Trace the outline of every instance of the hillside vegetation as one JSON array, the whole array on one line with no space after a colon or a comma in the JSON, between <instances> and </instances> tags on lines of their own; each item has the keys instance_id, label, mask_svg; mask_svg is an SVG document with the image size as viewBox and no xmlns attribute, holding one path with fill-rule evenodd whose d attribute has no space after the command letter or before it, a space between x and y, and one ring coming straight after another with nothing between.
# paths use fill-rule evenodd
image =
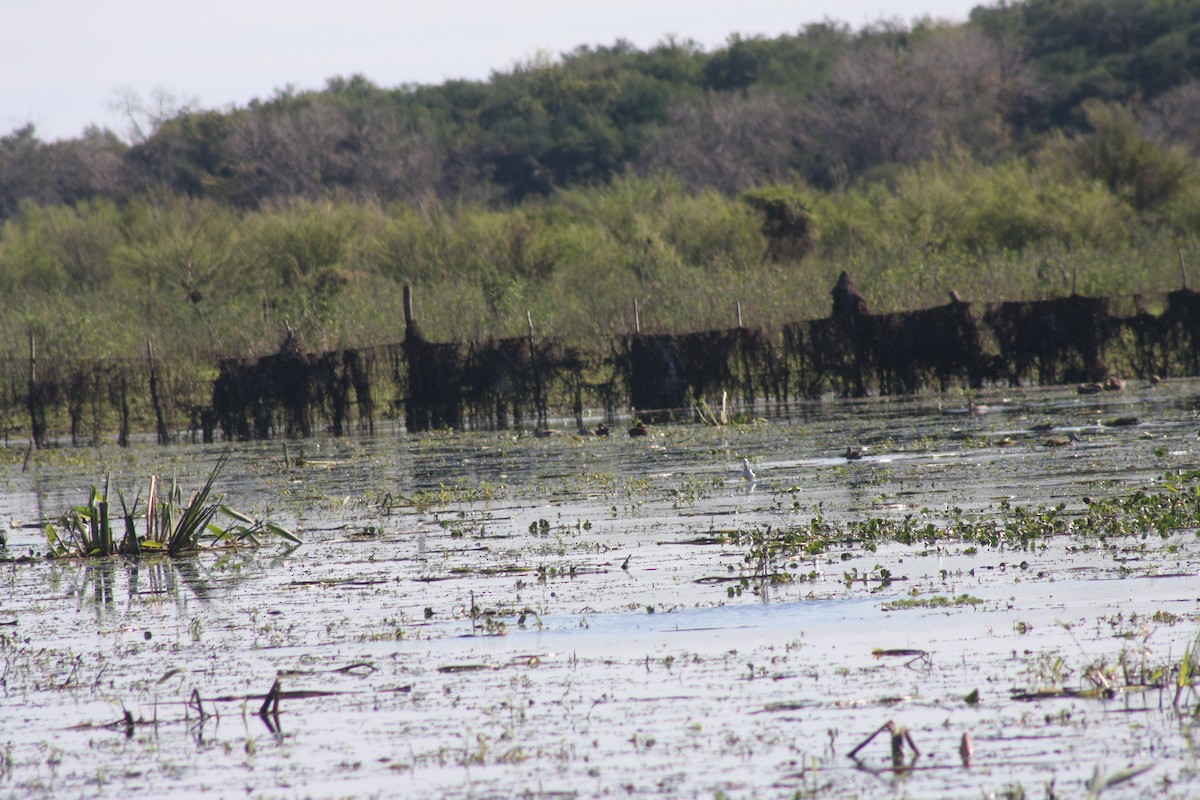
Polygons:
<instances>
[{"instance_id":1,"label":"hillside vegetation","mask_svg":"<svg viewBox=\"0 0 1200 800\"><path fill-rule=\"evenodd\" d=\"M688 41L666 40L644 52L622 41L529 62L482 81L383 88L360 76L331 79L322 91L285 90L241 108L145 110L130 98L130 131L89 130L78 139L44 143L30 125L0 137L0 354L20 359L31 331L50 355L90 358L138 357L151 339L162 358L210 363L215 356L265 352L277 346L287 321L311 348L393 342L403 337L399 289L411 283L425 334L444 339L521 334L529 310L539 332L587 345L628 330L636 297L644 327L678 331L733 324L733 302L740 301L746 324L773 330L784 322L828 315L830 288L841 270L850 270L875 311L941 304L951 288L968 300L1026 299L1071 293L1156 295L1180 285L1180 262L1200 258L1200 3L1195 0L1030 0L978 6L963 25L879 23L858 31L827 22L776 38L732 37L711 53Z\"/></svg>"}]
</instances>

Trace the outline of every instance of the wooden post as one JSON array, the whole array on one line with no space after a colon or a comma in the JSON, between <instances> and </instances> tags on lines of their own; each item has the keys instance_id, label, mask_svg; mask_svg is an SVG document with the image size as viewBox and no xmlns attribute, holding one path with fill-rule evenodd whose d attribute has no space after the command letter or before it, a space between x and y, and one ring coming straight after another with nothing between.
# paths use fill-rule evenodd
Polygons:
<instances>
[{"instance_id":1,"label":"wooden post","mask_svg":"<svg viewBox=\"0 0 1200 800\"><path fill-rule=\"evenodd\" d=\"M534 382L534 402L539 428L544 427L547 421L548 414L543 401L542 390L541 366L538 362L534 339L534 327L532 321L531 312L527 309L528 337L528 344L530 355L530 361Z\"/></svg>"},{"instance_id":2,"label":"wooden post","mask_svg":"<svg viewBox=\"0 0 1200 800\"><path fill-rule=\"evenodd\" d=\"M128 400L128 381L126 372L122 370L118 373L119 379L117 384L118 396L119 426L117 442L120 447L127 447L129 443L130 431L130 414Z\"/></svg>"},{"instance_id":3,"label":"wooden post","mask_svg":"<svg viewBox=\"0 0 1200 800\"><path fill-rule=\"evenodd\" d=\"M414 317L411 287L406 283L403 288L403 310L406 328L410 327L414 321Z\"/></svg>"},{"instance_id":4,"label":"wooden post","mask_svg":"<svg viewBox=\"0 0 1200 800\"><path fill-rule=\"evenodd\" d=\"M147 346L147 351L149 375L149 385L150 397L155 414L157 438L159 445L167 445L170 439L159 394L157 373L152 342L148 341Z\"/></svg>"},{"instance_id":5,"label":"wooden post","mask_svg":"<svg viewBox=\"0 0 1200 800\"><path fill-rule=\"evenodd\" d=\"M741 308L740 301L736 301L736 325L738 329L743 328L742 312Z\"/></svg>"},{"instance_id":6,"label":"wooden post","mask_svg":"<svg viewBox=\"0 0 1200 800\"><path fill-rule=\"evenodd\" d=\"M29 370L27 392L27 406L31 420L31 447L40 447L37 417L35 408L36 400L36 382L37 378L36 361L36 340L32 330L29 334Z\"/></svg>"},{"instance_id":7,"label":"wooden post","mask_svg":"<svg viewBox=\"0 0 1200 800\"><path fill-rule=\"evenodd\" d=\"M39 449L44 445L45 431L45 411L38 382L36 347L36 335L31 331L29 335L29 372L27 392L27 408L30 415L31 427L31 448Z\"/></svg>"},{"instance_id":8,"label":"wooden post","mask_svg":"<svg viewBox=\"0 0 1200 800\"><path fill-rule=\"evenodd\" d=\"M575 415L576 427L577 431L582 432L584 429L582 411L583 413L582 388L582 379L578 372L575 373L573 383L573 410Z\"/></svg>"},{"instance_id":9,"label":"wooden post","mask_svg":"<svg viewBox=\"0 0 1200 800\"><path fill-rule=\"evenodd\" d=\"M635 296L633 300L634 328L634 333L640 335L641 331L640 324L640 317L638 300Z\"/></svg>"},{"instance_id":10,"label":"wooden post","mask_svg":"<svg viewBox=\"0 0 1200 800\"><path fill-rule=\"evenodd\" d=\"M1181 286L1185 291L1187 288L1187 284L1185 268L1184 256L1182 248L1178 250L1181 279Z\"/></svg>"}]
</instances>

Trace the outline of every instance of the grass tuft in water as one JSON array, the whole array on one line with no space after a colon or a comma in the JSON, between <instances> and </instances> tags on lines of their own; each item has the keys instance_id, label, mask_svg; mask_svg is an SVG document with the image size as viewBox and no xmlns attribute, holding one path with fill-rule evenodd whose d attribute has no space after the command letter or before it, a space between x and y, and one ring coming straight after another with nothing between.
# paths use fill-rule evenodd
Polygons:
<instances>
[{"instance_id":1,"label":"grass tuft in water","mask_svg":"<svg viewBox=\"0 0 1200 800\"><path fill-rule=\"evenodd\" d=\"M118 536L114 534L107 478L102 492L93 486L86 504L72 508L60 518L58 525L47 524L45 531L51 557L100 557L158 552L173 555L194 551L203 547L261 545L261 535L265 533L296 543L300 541L292 532L276 524L253 519L225 505L212 495L215 483L229 456L227 450L217 461L203 486L185 503L181 487L173 479L165 494L159 491L160 483L157 476L151 476L149 494L144 503L139 496L129 508L123 494L118 491L121 509L119 517L123 529ZM225 527L220 527L214 521L219 514L233 521ZM144 535L139 535L139 528L144 526Z\"/></svg>"}]
</instances>

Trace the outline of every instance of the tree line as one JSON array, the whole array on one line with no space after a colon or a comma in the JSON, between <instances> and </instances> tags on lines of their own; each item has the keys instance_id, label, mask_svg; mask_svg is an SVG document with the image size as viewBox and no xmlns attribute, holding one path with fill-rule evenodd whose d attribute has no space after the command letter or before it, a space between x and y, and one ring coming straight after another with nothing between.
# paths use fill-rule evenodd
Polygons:
<instances>
[{"instance_id":1,"label":"tree line","mask_svg":"<svg viewBox=\"0 0 1200 800\"><path fill-rule=\"evenodd\" d=\"M139 123L125 137L94 127L75 139L44 143L29 124L0 137L0 218L11 216L22 202L74 204L99 197L117 201L155 190L211 199L249 210L282 198L509 203L573 186L601 184L620 174L675 174L689 187L735 194L762 184L798 178L822 190L883 177L897 166L916 164L953 144L986 163L1035 149L1051 134L1087 131L1086 104L1098 101L1130 104L1142 128L1157 140L1199 149L1200 4L1191 0L1029 0L978 6L965 24L879 22L856 31L834 22L806 25L795 33L774 38L731 36L726 45L708 52L691 41L667 39L644 51L622 41L606 46L584 45L555 59L542 56L486 79L383 88L360 75L332 78L322 90L280 89L274 96L232 109L166 108L148 112L129 102L130 119Z\"/></svg>"},{"instance_id":2,"label":"tree line","mask_svg":"<svg viewBox=\"0 0 1200 800\"><path fill-rule=\"evenodd\" d=\"M850 270L877 312L940 305L951 288L970 301L1030 299L1070 294L1143 295L1177 288L1200 243L1200 0L1025 0L977 7L966 24L881 22L859 30L824 22L776 38L735 36L711 53L689 42L668 39L644 51L622 42L531 61L482 80L383 89L361 76L331 79L321 91L286 90L238 109L182 108L168 98L124 98L135 126L123 135L95 128L75 139L44 143L29 125L0 138L0 357L22 358L31 332L48 358L137 356L151 338L163 360L186 358L202 375L219 356L271 352L289 324L314 349L401 341L400 286L415 286L422 326L430 338L463 340L525 331L528 311L540 332L577 343L605 341L630 327L632 301L639 298L644 329L678 331L730 325L734 299L745 309L747 324L772 329L829 313L828 289L842 270Z\"/></svg>"}]
</instances>

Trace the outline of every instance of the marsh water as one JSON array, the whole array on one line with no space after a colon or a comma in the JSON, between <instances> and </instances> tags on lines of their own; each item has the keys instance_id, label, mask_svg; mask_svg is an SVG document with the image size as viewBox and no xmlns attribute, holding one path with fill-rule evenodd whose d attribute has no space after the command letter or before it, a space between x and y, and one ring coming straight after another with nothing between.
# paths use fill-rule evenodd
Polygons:
<instances>
[{"instance_id":1,"label":"marsh water","mask_svg":"<svg viewBox=\"0 0 1200 800\"><path fill-rule=\"evenodd\" d=\"M738 425L656 425L647 437L576 435L572 425L547 438L509 431L412 435L386 428L369 435L237 444L216 485L230 506L291 528L302 540L174 558L46 560L43 527L107 478L132 499L155 473L198 488L225 446L61 448L24 457L15 445L0 468L0 518L8 539L0 572L0 796L17 798L728 797L1117 797L1200 795L1193 696L1179 705L1171 676L1200 629L1200 541L1192 528L1093 540L1050 534L1031 542L930 540L907 545L846 537L827 546L784 553L765 570L744 535L866 520L993 518L1018 508L1080 513L1086 498L1119 497L1161 486L1164 474L1200 467L1200 383L1181 381L1088 396L1063 388L811 403ZM258 713L278 679L278 705Z\"/></svg>"}]
</instances>

